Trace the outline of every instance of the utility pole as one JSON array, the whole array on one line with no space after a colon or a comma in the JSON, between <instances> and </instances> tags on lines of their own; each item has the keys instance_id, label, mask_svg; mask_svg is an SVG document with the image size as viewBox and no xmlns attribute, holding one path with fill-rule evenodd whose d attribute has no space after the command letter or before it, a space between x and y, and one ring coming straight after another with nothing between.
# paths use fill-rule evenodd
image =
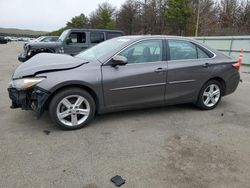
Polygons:
<instances>
[{"instance_id":1,"label":"utility pole","mask_svg":"<svg viewBox=\"0 0 250 188\"><path fill-rule=\"evenodd\" d=\"M198 34L199 26L200 12L200 0L198 0L197 9L197 15L196 26L195 35L197 38Z\"/></svg>"}]
</instances>

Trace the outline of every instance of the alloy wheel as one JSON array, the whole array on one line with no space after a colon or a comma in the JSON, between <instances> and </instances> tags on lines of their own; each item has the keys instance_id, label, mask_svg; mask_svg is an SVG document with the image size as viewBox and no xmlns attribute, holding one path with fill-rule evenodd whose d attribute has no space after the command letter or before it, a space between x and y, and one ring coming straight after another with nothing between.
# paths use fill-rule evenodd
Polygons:
<instances>
[{"instance_id":1,"label":"alloy wheel","mask_svg":"<svg viewBox=\"0 0 250 188\"><path fill-rule=\"evenodd\" d=\"M82 96L78 95L71 95L64 98L58 103L57 107L56 114L60 122L68 126L77 126L81 124L86 121L90 113L90 105L87 99Z\"/></svg>"},{"instance_id":2,"label":"alloy wheel","mask_svg":"<svg viewBox=\"0 0 250 188\"><path fill-rule=\"evenodd\" d=\"M219 86L215 84L212 84L210 85L204 90L202 98L204 105L208 107L212 107L216 105L218 102L220 98L221 93L220 88Z\"/></svg>"}]
</instances>

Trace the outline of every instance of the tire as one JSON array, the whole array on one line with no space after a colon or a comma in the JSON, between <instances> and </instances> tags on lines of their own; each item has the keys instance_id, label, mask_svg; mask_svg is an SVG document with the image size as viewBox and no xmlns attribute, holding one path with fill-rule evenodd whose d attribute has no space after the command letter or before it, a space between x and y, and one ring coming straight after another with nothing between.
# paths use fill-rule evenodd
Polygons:
<instances>
[{"instance_id":1,"label":"tire","mask_svg":"<svg viewBox=\"0 0 250 188\"><path fill-rule=\"evenodd\" d=\"M196 104L200 109L205 110L210 110L215 108L219 103L221 99L222 95L223 92L221 83L215 80L211 80L209 81L203 85L199 94L198 99ZM211 87L214 88L212 92Z\"/></svg>"},{"instance_id":2,"label":"tire","mask_svg":"<svg viewBox=\"0 0 250 188\"><path fill-rule=\"evenodd\" d=\"M61 91L54 96L50 102L49 109L49 113L52 120L59 128L66 130L73 130L82 128L88 124L94 117L95 113L95 102L93 98L89 93L82 89L78 88L68 88Z\"/></svg>"}]
</instances>

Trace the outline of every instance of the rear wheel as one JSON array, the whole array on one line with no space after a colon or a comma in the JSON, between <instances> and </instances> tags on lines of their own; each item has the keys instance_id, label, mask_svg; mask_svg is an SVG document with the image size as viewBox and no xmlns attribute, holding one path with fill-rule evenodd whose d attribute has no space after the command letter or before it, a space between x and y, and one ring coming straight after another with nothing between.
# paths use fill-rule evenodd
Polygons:
<instances>
[{"instance_id":1,"label":"rear wheel","mask_svg":"<svg viewBox=\"0 0 250 188\"><path fill-rule=\"evenodd\" d=\"M201 90L198 98L197 105L200 108L205 110L209 110L214 108L217 106L221 99L222 93L222 88L221 83L215 80L210 80L212 81L209 81L205 84L204 85Z\"/></svg>"},{"instance_id":2,"label":"rear wheel","mask_svg":"<svg viewBox=\"0 0 250 188\"><path fill-rule=\"evenodd\" d=\"M93 99L89 93L79 88L69 88L71 89L67 89L63 90L55 95L52 99L50 103L49 111L51 118L60 128L69 130L78 129L83 127L88 124L87 123L93 119L95 112L95 103Z\"/></svg>"}]
</instances>

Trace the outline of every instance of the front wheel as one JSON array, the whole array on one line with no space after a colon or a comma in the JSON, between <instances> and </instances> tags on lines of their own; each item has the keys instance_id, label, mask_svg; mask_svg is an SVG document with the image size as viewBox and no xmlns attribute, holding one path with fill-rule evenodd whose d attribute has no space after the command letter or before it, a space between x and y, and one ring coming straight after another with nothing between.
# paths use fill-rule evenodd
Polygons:
<instances>
[{"instance_id":1,"label":"front wheel","mask_svg":"<svg viewBox=\"0 0 250 188\"><path fill-rule=\"evenodd\" d=\"M205 84L204 85L201 90L198 98L197 105L200 108L204 110L209 110L214 108L217 106L221 99L222 93L222 88L221 83L215 80L210 80L212 81L209 81Z\"/></svg>"},{"instance_id":2,"label":"front wheel","mask_svg":"<svg viewBox=\"0 0 250 188\"><path fill-rule=\"evenodd\" d=\"M71 89L67 89L63 90L55 95L52 99L50 103L49 111L51 119L61 128L70 130L77 129L84 127L89 121L93 119L95 112L95 103L93 99L89 93L84 90L77 88L69 88Z\"/></svg>"}]
</instances>

